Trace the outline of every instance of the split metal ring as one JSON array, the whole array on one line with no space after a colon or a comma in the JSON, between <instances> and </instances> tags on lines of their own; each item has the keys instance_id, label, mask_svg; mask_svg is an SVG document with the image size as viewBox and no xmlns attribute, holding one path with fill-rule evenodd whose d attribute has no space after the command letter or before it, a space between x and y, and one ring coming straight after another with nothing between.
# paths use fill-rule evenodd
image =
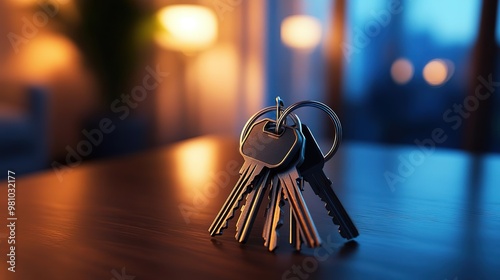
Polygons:
<instances>
[{"instance_id":1,"label":"split metal ring","mask_svg":"<svg viewBox=\"0 0 500 280\"><path fill-rule=\"evenodd\" d=\"M327 161L332 158L335 153L340 145L342 137L342 128L341 123L338 117L334 111L330 107L323 103L318 101L302 101L294 104L285 109L277 121L277 125L276 130L280 130L279 129L282 123L287 117L290 114L295 110L304 107L313 107L321 110L325 112L329 117L333 123L335 127L335 134L332 146L328 152L324 157L326 162ZM274 109L276 107L269 107Z\"/></svg>"}]
</instances>

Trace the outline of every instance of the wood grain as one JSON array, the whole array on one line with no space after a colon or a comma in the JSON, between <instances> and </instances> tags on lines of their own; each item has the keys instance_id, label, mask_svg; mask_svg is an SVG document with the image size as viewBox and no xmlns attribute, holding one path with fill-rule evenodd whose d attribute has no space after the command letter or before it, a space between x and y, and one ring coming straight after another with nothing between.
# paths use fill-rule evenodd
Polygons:
<instances>
[{"instance_id":1,"label":"wood grain","mask_svg":"<svg viewBox=\"0 0 500 280\"><path fill-rule=\"evenodd\" d=\"M316 249L305 248L298 254L288 244L288 223L281 228L280 248L274 253L267 252L261 237L263 218L260 214L247 244L238 244L234 238L235 218L222 236L210 237L207 229L238 178L235 172L243 162L237 148L237 138L203 137L133 156L83 164L65 173L61 182L53 171L17 178L16 273L7 272L7 246L5 238L0 239L0 279L116 279L113 269L120 275L123 267L127 275L140 279L496 279L500 276L500 233L500 193L499 186L500 156L487 155L479 157L456 151L438 150L417 162L414 147L388 147L355 143L343 145L337 155L325 167L326 174L332 179L335 191L359 228L360 236L355 241L347 242L341 238L321 202L307 186L304 195L323 241L323 247ZM0 220L6 224L7 182L0 182L1 205ZM397 167L413 155L418 164L400 174ZM399 175L403 179L390 188L384 176L387 171ZM0 236L7 233L5 226L1 226Z\"/></svg>"}]
</instances>

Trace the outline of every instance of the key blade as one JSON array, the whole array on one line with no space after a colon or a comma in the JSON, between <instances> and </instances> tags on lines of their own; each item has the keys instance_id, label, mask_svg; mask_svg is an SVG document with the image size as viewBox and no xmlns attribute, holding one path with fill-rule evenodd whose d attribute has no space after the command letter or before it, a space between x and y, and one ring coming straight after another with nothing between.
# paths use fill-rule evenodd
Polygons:
<instances>
[{"instance_id":1,"label":"key blade","mask_svg":"<svg viewBox=\"0 0 500 280\"><path fill-rule=\"evenodd\" d=\"M209 229L211 236L217 235L221 235L224 229L228 227L228 222L233 216L236 209L238 209L240 203L244 196L248 191L249 186L262 171L265 167L257 165L245 161L245 162L241 170L243 170L241 175L238 181L223 205L218 214L215 218Z\"/></svg>"},{"instance_id":2,"label":"key blade","mask_svg":"<svg viewBox=\"0 0 500 280\"><path fill-rule=\"evenodd\" d=\"M339 232L341 236L349 240L358 236L359 232L345 209L335 193L332 188L332 184L323 171L319 171L303 177L309 183L315 194L319 196L324 203L325 201L325 207L328 211L328 213L333 219L334 224L339 225Z\"/></svg>"},{"instance_id":3,"label":"key blade","mask_svg":"<svg viewBox=\"0 0 500 280\"><path fill-rule=\"evenodd\" d=\"M247 196L246 203L243 207L241 211L240 216L237 223L236 229L236 233L235 238L241 243L245 243L248 239L249 235L257 214L263 198L267 187L269 176L270 171L267 169L259 176L259 180L255 184L252 190Z\"/></svg>"},{"instance_id":4,"label":"key blade","mask_svg":"<svg viewBox=\"0 0 500 280\"><path fill-rule=\"evenodd\" d=\"M280 181L283 185L285 196L293 209L293 211L297 217L301 230L304 234L305 240L309 247L313 248L318 246L322 243L318 233L306 204L299 187L296 179L300 177L294 166L292 170L279 174Z\"/></svg>"},{"instance_id":5,"label":"key blade","mask_svg":"<svg viewBox=\"0 0 500 280\"><path fill-rule=\"evenodd\" d=\"M264 245L268 248L269 251L273 251L277 248L279 239L279 228L282 226L283 222L281 218L282 214L283 214L282 207L284 205L283 196L283 192L281 184L278 177L274 177L272 181L272 186L270 211L268 213L266 217L265 233L262 235L265 235L264 239L265 239Z\"/></svg>"},{"instance_id":6,"label":"key blade","mask_svg":"<svg viewBox=\"0 0 500 280\"><path fill-rule=\"evenodd\" d=\"M295 250L300 251L302 243L304 236L303 232L302 232L297 218L293 211L293 208L290 207L289 212L290 210L290 225L289 242Z\"/></svg>"},{"instance_id":7,"label":"key blade","mask_svg":"<svg viewBox=\"0 0 500 280\"><path fill-rule=\"evenodd\" d=\"M277 197L276 188L278 188L277 184L279 183L279 178L273 175L271 180L270 181L269 203L266 209L265 215L264 215L266 219L264 225L263 229L262 236L265 241L268 240L270 234L269 234L272 223L273 218L272 218L274 214L275 205L277 202Z\"/></svg>"}]
</instances>

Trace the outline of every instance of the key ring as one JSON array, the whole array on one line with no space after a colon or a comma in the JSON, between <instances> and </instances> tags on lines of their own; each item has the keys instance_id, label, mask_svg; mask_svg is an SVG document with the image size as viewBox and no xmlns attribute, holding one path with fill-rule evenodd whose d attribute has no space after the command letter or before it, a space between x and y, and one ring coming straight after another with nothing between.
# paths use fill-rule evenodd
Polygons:
<instances>
[{"instance_id":1,"label":"key ring","mask_svg":"<svg viewBox=\"0 0 500 280\"><path fill-rule=\"evenodd\" d=\"M342 128L341 123L338 117L334 111L330 107L323 103L318 101L314 101L310 100L311 101L304 101L298 102L292 105L285 109L277 121L276 130L278 131L284 119L292 112L297 109L304 107L313 107L321 110L325 112L329 116L333 123L335 127L335 135L332 146L329 151L324 157L326 161L330 160L336 152L340 144L342 136Z\"/></svg>"},{"instance_id":2,"label":"key ring","mask_svg":"<svg viewBox=\"0 0 500 280\"><path fill-rule=\"evenodd\" d=\"M277 110L276 106L271 106L264 108L257 112L248 120L244 126L240 135L240 145L244 140L249 131L251 125L259 118L265 114L271 112L275 110ZM300 131L302 131L301 122L299 118L296 114L293 114L289 116L294 122ZM278 119L281 119L281 123L284 120L280 118L283 116L284 110L283 112Z\"/></svg>"},{"instance_id":3,"label":"key ring","mask_svg":"<svg viewBox=\"0 0 500 280\"><path fill-rule=\"evenodd\" d=\"M279 118L284 110L283 111L284 103L284 102L278 95L275 100L276 100L276 122L277 122ZM286 124L286 120L285 118L284 124ZM276 134L277 133L280 131L276 130ZM276 127L278 127L277 125Z\"/></svg>"}]
</instances>

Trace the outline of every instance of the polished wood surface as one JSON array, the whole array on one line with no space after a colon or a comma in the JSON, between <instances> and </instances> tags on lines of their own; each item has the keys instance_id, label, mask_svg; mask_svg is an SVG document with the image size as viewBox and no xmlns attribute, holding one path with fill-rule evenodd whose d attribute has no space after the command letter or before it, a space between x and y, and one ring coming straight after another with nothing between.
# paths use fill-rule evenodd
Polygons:
<instances>
[{"instance_id":1,"label":"polished wood surface","mask_svg":"<svg viewBox=\"0 0 500 280\"><path fill-rule=\"evenodd\" d=\"M53 171L16 178L16 242L16 273L7 271L6 219L7 215L7 181L0 182L1 210L0 250L1 254L0 279L134 279L172 279L500 279L500 155L475 156L459 151L437 149L421 159L415 147L391 147L354 143L343 144L336 156L325 167L326 174L332 179L334 189L358 227L361 236L348 243L340 237L320 201L307 185L304 194L324 245L319 249L304 248L300 253L294 252L288 243L287 212L284 216L285 223L281 230L280 246L274 254L267 251L261 237L263 218L260 214L247 244L241 245L234 240L236 218L222 236L210 237L207 229L238 178L235 173L243 162L237 148L237 140L232 138L202 137L159 149L123 158L85 163L64 174L61 182ZM391 187L386 178L387 173L399 176Z\"/></svg>"}]
</instances>

